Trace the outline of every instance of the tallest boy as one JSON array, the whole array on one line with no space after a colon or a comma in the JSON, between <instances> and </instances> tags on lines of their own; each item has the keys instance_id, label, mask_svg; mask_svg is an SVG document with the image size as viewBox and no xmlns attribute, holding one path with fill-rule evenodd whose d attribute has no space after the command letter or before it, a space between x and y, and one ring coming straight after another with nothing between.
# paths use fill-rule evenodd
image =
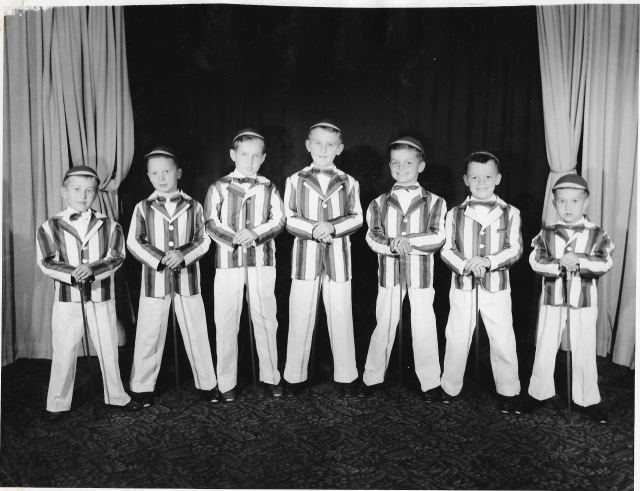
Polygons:
<instances>
[{"instance_id":1,"label":"tallest boy","mask_svg":"<svg viewBox=\"0 0 640 491\"><path fill-rule=\"evenodd\" d=\"M319 287L322 291L332 351L334 359L334 380L342 385L343 391L352 394L354 390L353 384L347 385L356 380L358 375L355 359L351 295L351 261L349 236L363 225L363 216L359 198L359 186L356 180L334 166L334 158L341 153L344 147L340 128L331 120L323 120L311 126L306 145L313 163L287 178L284 200L287 230L295 236L292 254L292 281L289 306L289 332L287 348L287 360L284 373L286 394L290 396L295 395L306 380Z\"/></svg>"}]
</instances>

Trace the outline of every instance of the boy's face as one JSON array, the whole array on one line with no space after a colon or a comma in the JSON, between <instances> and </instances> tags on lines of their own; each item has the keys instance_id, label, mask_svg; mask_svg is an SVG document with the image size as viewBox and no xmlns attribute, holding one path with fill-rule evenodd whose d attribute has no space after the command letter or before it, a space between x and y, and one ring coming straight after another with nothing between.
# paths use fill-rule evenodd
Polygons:
<instances>
[{"instance_id":1,"label":"boy's face","mask_svg":"<svg viewBox=\"0 0 640 491\"><path fill-rule=\"evenodd\" d=\"M239 142L236 150L232 149L230 151L231 158L235 163L236 170L245 176L252 176L256 174L267 156L263 153L264 145L263 140L256 138Z\"/></svg>"},{"instance_id":2,"label":"boy's face","mask_svg":"<svg viewBox=\"0 0 640 491\"><path fill-rule=\"evenodd\" d=\"M307 149L310 153L314 164L320 168L327 168L333 165L335 157L343 151L344 145L340 142L340 137L338 133L328 131L322 128L314 128L311 132L308 139L305 144Z\"/></svg>"},{"instance_id":3,"label":"boy's face","mask_svg":"<svg viewBox=\"0 0 640 491\"><path fill-rule=\"evenodd\" d=\"M61 190L62 197L67 200L68 205L77 212L84 212L90 208L97 195L97 182L94 177L86 176L70 176L65 181Z\"/></svg>"},{"instance_id":4,"label":"boy's face","mask_svg":"<svg viewBox=\"0 0 640 491\"><path fill-rule=\"evenodd\" d=\"M172 193L178 190L178 181L181 177L182 170L180 169L172 158L163 156L154 156L149 159L147 166L148 176L154 188L159 191L165 193Z\"/></svg>"},{"instance_id":5,"label":"boy's face","mask_svg":"<svg viewBox=\"0 0 640 491\"><path fill-rule=\"evenodd\" d=\"M410 149L398 149L391 151L389 165L393 179L399 184L404 185L411 185L417 182L419 174L425 169L425 162L419 160L415 151Z\"/></svg>"},{"instance_id":6,"label":"boy's face","mask_svg":"<svg viewBox=\"0 0 640 491\"><path fill-rule=\"evenodd\" d=\"M568 224L573 224L580 220L586 211L589 201L587 193L581 189L564 188L555 191L555 195L553 200L553 204L558 214L563 221Z\"/></svg>"},{"instance_id":7,"label":"boy's face","mask_svg":"<svg viewBox=\"0 0 640 491\"><path fill-rule=\"evenodd\" d=\"M498 171L497 165L494 160L490 160L486 163L472 162L468 165L467 172L463 177L465 185L469 187L472 197L481 200L489 198L493 195L495 187L501 182L501 175Z\"/></svg>"}]
</instances>

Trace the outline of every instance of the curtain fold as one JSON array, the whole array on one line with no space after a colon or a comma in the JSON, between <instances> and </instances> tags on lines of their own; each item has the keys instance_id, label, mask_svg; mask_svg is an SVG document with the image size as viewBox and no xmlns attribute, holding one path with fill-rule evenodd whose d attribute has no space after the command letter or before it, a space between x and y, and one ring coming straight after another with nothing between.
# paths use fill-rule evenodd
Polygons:
<instances>
[{"instance_id":1,"label":"curtain fold","mask_svg":"<svg viewBox=\"0 0 640 491\"><path fill-rule=\"evenodd\" d=\"M584 141L582 175L588 180L591 192L588 212L590 217L607 231L616 246L612 271L599 280L597 353L603 357L608 354L613 341L614 361L627 366L632 366L635 352L635 294L632 301L629 296L635 288L636 235L628 233L635 227L634 219L636 184L638 112L638 5L591 5L588 9L589 36L586 48L588 55L588 71L585 101ZM617 321L615 340L612 335ZM621 296L622 290L628 291L628 295Z\"/></svg>"},{"instance_id":2,"label":"curtain fold","mask_svg":"<svg viewBox=\"0 0 640 491\"><path fill-rule=\"evenodd\" d=\"M547 151L551 170L546 192L543 225L558 220L551 202L551 188L561 175L574 171L581 135L583 140L582 174L588 181L591 192L588 216L606 230L617 247L613 269L599 281L599 313L597 327L597 354L604 356L613 351L615 363L632 366L635 352L636 202L638 107L638 5L577 5L573 6L541 6L537 9Z\"/></svg>"},{"instance_id":3,"label":"curtain fold","mask_svg":"<svg viewBox=\"0 0 640 491\"><path fill-rule=\"evenodd\" d=\"M539 44L545 133L548 160L551 172L547 181L543 211L543 226L557 221L557 214L551 202L552 187L561 176L575 172L583 122L584 96L586 81L586 67L584 56L586 6L582 5L565 5L537 7Z\"/></svg>"},{"instance_id":4,"label":"curtain fold","mask_svg":"<svg viewBox=\"0 0 640 491\"><path fill-rule=\"evenodd\" d=\"M20 358L51 358L50 318L53 299L53 284L36 266L35 235L38 226L64 206L60 193L63 175L71 165L88 165L96 169L102 180L99 197L92 207L118 220L117 189L129 170L133 153L133 123L125 51L124 22L121 7L66 7L61 8L18 10L5 17L4 88L3 242L3 340L2 365Z\"/></svg>"}]
</instances>

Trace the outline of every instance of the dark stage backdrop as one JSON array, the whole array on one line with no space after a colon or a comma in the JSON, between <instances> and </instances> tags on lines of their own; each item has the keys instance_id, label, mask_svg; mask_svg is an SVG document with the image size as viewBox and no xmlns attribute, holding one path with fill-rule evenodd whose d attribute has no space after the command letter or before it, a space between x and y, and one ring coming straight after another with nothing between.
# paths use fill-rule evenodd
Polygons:
<instances>
[{"instance_id":1,"label":"dark stage backdrop","mask_svg":"<svg viewBox=\"0 0 640 491\"><path fill-rule=\"evenodd\" d=\"M393 184L388 168L387 143L404 133L418 137L426 147L426 170L419 176L422 187L445 198L449 208L464 200L463 161L470 152L485 148L501 159L503 179L496 193L522 211L524 254L512 271L515 330L520 344L529 336L534 308L534 276L528 264L531 239L538 232L548 168L545 148L535 7L388 9L354 9L192 5L125 7L128 64L135 121L135 155L131 171L122 186L123 226L127 231L134 204L152 192L142 156L159 143L173 146L184 162L182 188L202 203L209 185L233 169L228 153L233 135L244 126L256 127L266 135L267 158L260 172L276 183L283 195L285 178L310 162L304 144L310 125L321 117L332 117L342 126L345 149L335 162L360 182L362 209ZM363 364L375 319L377 258L365 243L366 225L352 237L354 314L359 367ZM284 231L277 239L279 340L281 349L286 341L292 236ZM437 254L435 274L436 310L442 347L447 316L450 273ZM202 262L203 288L213 345L212 287L214 271L212 250ZM131 256L124 264L136 307L140 267Z\"/></svg>"}]
</instances>

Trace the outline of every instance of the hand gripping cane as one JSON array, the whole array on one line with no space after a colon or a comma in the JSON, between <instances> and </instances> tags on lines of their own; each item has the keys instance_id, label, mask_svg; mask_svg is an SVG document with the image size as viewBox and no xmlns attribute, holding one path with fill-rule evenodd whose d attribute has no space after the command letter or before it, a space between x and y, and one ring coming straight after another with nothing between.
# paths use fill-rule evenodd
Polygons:
<instances>
[{"instance_id":1,"label":"hand gripping cane","mask_svg":"<svg viewBox=\"0 0 640 491\"><path fill-rule=\"evenodd\" d=\"M250 340L250 344L252 367L252 371L254 390L254 394L257 399L258 395L256 372L254 348L255 343L254 338L250 297L249 277L248 270L248 247L243 247L244 254L243 261L245 275L246 291L246 295L248 310L248 319Z\"/></svg>"},{"instance_id":2,"label":"hand gripping cane","mask_svg":"<svg viewBox=\"0 0 640 491\"><path fill-rule=\"evenodd\" d=\"M180 273L178 271L170 270L171 294L172 323L174 350L175 377L176 383L177 411L179 414L180 410L180 404L179 373L178 351L177 332L177 323L176 308L175 297L176 293L175 282L175 276Z\"/></svg>"},{"instance_id":3,"label":"hand gripping cane","mask_svg":"<svg viewBox=\"0 0 640 491\"><path fill-rule=\"evenodd\" d=\"M479 372L480 372L479 366L480 348L479 350L480 342L480 322L479 299L479 291L480 279L473 275L473 280L475 292L475 318L476 322L474 335L475 339L475 372L476 380L475 407L476 411L479 411L479 402L480 380Z\"/></svg>"},{"instance_id":4,"label":"hand gripping cane","mask_svg":"<svg viewBox=\"0 0 640 491\"><path fill-rule=\"evenodd\" d=\"M85 302L86 302L86 286L90 288L90 284L87 284L83 281L79 281L78 284L80 292L82 316L83 318L84 334L83 349L88 360L90 376L90 383L93 405L92 410L94 419L97 420L97 414L96 397L93 379L94 377L89 347L89 339L88 337L89 333Z\"/></svg>"},{"instance_id":5,"label":"hand gripping cane","mask_svg":"<svg viewBox=\"0 0 640 491\"><path fill-rule=\"evenodd\" d=\"M568 394L567 398L569 426L572 426L572 415L571 411L572 393L572 352L571 341L570 318L571 308L570 299L572 280L572 272L564 269L563 282L567 315L566 325L567 337L567 386Z\"/></svg>"}]
</instances>

